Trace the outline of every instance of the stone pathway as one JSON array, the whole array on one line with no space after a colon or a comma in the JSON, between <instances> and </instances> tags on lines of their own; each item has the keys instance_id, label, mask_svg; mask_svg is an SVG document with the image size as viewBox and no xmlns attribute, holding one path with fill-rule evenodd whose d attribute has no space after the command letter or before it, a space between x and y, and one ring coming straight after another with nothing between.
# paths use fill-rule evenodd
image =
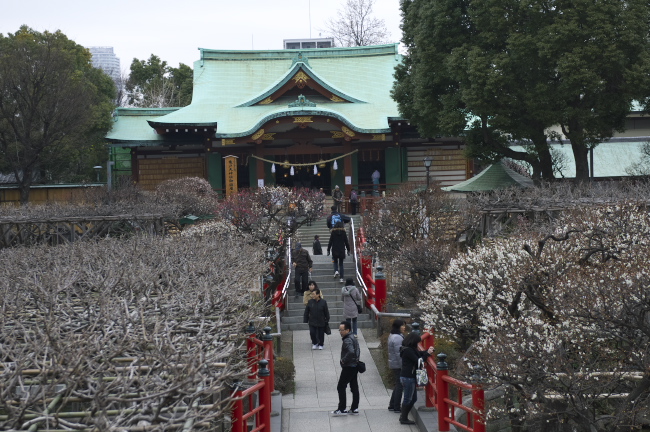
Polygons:
<instances>
[{"instance_id":1,"label":"stone pathway","mask_svg":"<svg viewBox=\"0 0 650 432\"><path fill-rule=\"evenodd\" d=\"M293 357L296 370L295 382L296 386L295 394L282 395L282 432L318 432L341 431L368 432L419 431L417 426L401 425L398 420L399 414L387 410L390 394L383 385L381 378L368 349L365 340L360 330L358 340L361 351L361 358L367 365L367 373L359 374L360 398L359 415L350 415L338 417L331 416L330 412L337 408L338 398L336 388L341 368L339 364L341 345L341 339L334 327L331 335L326 337L324 350L312 350L309 332L305 330L293 332ZM348 387L347 402L349 407L352 397Z\"/></svg>"}]
</instances>

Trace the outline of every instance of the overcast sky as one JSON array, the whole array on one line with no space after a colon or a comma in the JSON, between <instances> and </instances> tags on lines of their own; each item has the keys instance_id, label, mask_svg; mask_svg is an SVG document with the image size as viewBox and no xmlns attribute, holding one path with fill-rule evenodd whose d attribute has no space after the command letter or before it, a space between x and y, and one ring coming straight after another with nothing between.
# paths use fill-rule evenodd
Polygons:
<instances>
[{"instance_id":1,"label":"overcast sky","mask_svg":"<svg viewBox=\"0 0 650 432\"><path fill-rule=\"evenodd\" d=\"M0 34L15 33L23 23L39 31L59 29L71 39L84 46L112 46L121 63L121 68L127 71L133 58L147 59L153 52L174 67L180 62L190 65L200 57L197 48L222 49L282 49L282 39L318 37L324 28L327 19L334 16L345 0L135 0L0 0ZM384 20L390 33L391 43L401 40L399 0L375 0L374 16Z\"/></svg>"}]
</instances>

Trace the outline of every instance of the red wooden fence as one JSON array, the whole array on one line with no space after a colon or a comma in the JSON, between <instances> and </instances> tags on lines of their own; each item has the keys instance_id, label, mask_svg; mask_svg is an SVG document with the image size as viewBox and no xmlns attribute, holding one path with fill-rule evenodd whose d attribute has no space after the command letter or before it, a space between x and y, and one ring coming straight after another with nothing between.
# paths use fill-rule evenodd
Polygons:
<instances>
[{"instance_id":1,"label":"red wooden fence","mask_svg":"<svg viewBox=\"0 0 650 432\"><path fill-rule=\"evenodd\" d=\"M268 327L263 328L264 334L260 340L255 333L255 328L251 323L247 329L247 356L250 373L247 379L260 381L254 385L245 389L238 387L235 391L233 396L235 400L232 411L232 432L248 432L248 420L255 415L254 428L249 432L271 432L271 394L274 390L274 365L273 338L270 334L272 328ZM248 412L244 412L244 400L248 401Z\"/></svg>"}]
</instances>

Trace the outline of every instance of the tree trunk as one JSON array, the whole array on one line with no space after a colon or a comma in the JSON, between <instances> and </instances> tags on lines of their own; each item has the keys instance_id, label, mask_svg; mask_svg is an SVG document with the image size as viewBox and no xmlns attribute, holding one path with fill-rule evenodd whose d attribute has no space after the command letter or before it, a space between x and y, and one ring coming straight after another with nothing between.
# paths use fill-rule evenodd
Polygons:
<instances>
[{"instance_id":1,"label":"tree trunk","mask_svg":"<svg viewBox=\"0 0 650 432\"><path fill-rule=\"evenodd\" d=\"M21 179L16 170L16 180L18 181L20 193L20 204L25 205L29 203L30 190L32 182L32 169L25 169L22 173L22 177Z\"/></svg>"},{"instance_id":2,"label":"tree trunk","mask_svg":"<svg viewBox=\"0 0 650 432\"><path fill-rule=\"evenodd\" d=\"M589 164L588 157L589 151L581 140L571 139L571 144L574 157L575 161L575 170L576 174L575 178L579 181L588 181L590 177L589 174Z\"/></svg>"}]
</instances>

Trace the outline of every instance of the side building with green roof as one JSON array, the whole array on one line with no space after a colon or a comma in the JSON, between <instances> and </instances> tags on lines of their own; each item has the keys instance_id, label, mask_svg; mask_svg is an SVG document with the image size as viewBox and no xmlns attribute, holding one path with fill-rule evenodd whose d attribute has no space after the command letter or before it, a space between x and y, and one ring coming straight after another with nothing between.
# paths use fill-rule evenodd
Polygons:
<instances>
[{"instance_id":1,"label":"side building with green roof","mask_svg":"<svg viewBox=\"0 0 650 432\"><path fill-rule=\"evenodd\" d=\"M397 106L390 95L394 80L394 68L402 60L396 44L367 47L256 51L200 50L200 59L194 63L194 83L192 103L186 107L153 109L118 108L111 131L107 136L111 146L121 155L121 174L129 168L134 181L146 189L152 189L163 180L188 176L207 178L215 190L224 191L226 179L224 156L237 156L237 183L239 188L279 185L294 187L323 188L328 195L336 184L344 188L347 197L352 188L368 192L373 191L371 174L379 170L381 189L396 187L407 181L425 181L424 157L432 156L431 178L449 186L472 176L472 165L464 159L462 140L453 137L432 139L421 137L408 121L400 117Z\"/></svg>"}]
</instances>

